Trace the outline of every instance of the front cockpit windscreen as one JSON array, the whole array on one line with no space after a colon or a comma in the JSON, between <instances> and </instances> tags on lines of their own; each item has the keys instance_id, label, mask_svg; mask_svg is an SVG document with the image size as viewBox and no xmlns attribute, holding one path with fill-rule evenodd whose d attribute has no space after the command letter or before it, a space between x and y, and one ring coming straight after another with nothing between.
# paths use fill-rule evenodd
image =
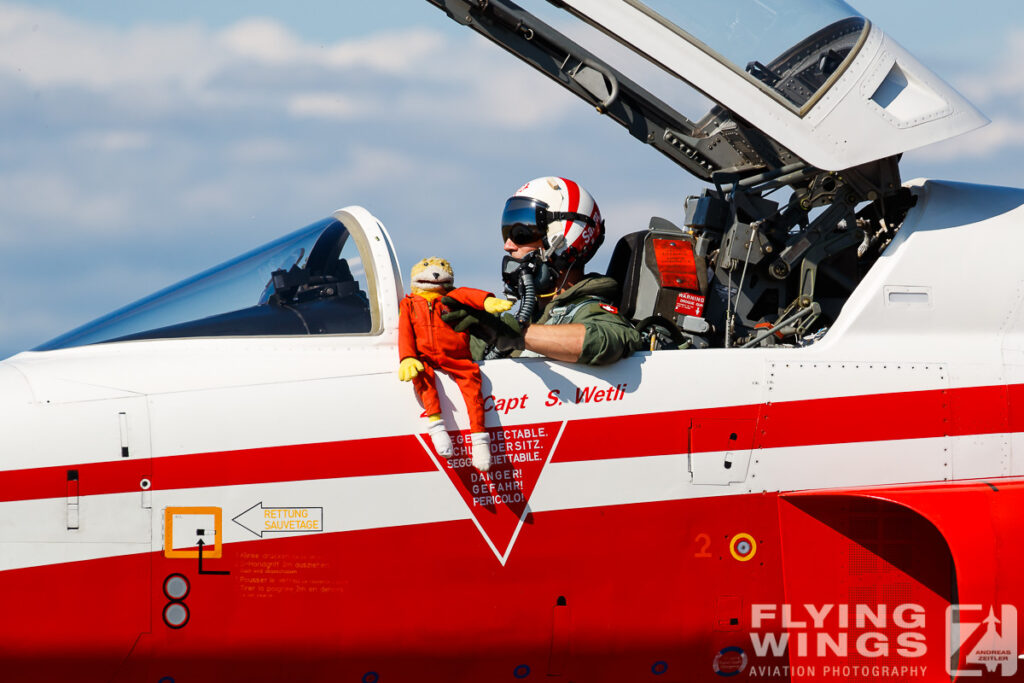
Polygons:
<instances>
[{"instance_id":1,"label":"front cockpit windscreen","mask_svg":"<svg viewBox=\"0 0 1024 683\"><path fill-rule=\"evenodd\" d=\"M738 0L726 3L719 0L621 0L638 8L697 44L728 65L769 88L796 109L804 108L836 76L848 56L858 44L868 24L856 10L840 0Z\"/></svg>"},{"instance_id":2,"label":"front cockpit windscreen","mask_svg":"<svg viewBox=\"0 0 1024 683\"><path fill-rule=\"evenodd\" d=\"M192 337L335 334L363 334L375 332L366 265L369 254L363 253L350 231L335 218L327 218L156 293L58 337L33 350L43 351L111 341Z\"/></svg>"}]
</instances>

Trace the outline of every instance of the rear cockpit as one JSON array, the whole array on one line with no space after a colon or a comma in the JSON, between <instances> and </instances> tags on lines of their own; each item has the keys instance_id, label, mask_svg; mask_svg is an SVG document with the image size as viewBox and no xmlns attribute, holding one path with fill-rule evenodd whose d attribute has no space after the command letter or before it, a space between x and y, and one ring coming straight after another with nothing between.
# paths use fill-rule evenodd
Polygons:
<instances>
[{"instance_id":1,"label":"rear cockpit","mask_svg":"<svg viewBox=\"0 0 1024 683\"><path fill-rule=\"evenodd\" d=\"M724 347L814 343L837 318L845 302L897 231L916 199L901 183L898 160L905 151L964 133L988 123L983 114L842 0L699 0L682 4L665 0L523 0L525 8L505 0L429 0L453 19L472 28L548 76L709 186L699 196L687 198L682 230L661 219L619 245L608 272L625 285L621 308L638 324L651 317L665 346ZM703 117L688 118L666 102L679 101L679 91L699 92L713 103Z\"/></svg>"},{"instance_id":2,"label":"rear cockpit","mask_svg":"<svg viewBox=\"0 0 1024 683\"><path fill-rule=\"evenodd\" d=\"M771 181L707 192L687 199L686 222L682 229L661 218L652 218L648 230L627 235L616 246L607 273L624 285L620 310L642 328L651 327L657 335L652 348L746 347L779 345L804 346L818 341L838 317L847 299L893 238L916 199L910 190L900 187L895 163L869 169L875 173L887 168L889 175L880 178L858 173L809 175L806 185L798 185L784 202L773 201L770 196L781 184ZM884 181L900 188L883 196L878 184Z\"/></svg>"}]
</instances>

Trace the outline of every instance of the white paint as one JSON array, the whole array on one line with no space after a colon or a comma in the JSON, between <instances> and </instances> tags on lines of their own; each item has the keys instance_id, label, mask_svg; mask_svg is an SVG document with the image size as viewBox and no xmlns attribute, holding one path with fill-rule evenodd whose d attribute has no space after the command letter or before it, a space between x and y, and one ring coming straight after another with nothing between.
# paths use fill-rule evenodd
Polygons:
<instances>
[{"instance_id":1,"label":"white paint","mask_svg":"<svg viewBox=\"0 0 1024 683\"><path fill-rule=\"evenodd\" d=\"M840 170L948 139L988 124L987 118L879 28L872 25L863 47L844 73L803 117L768 93L751 78L733 70L697 46L625 2L608 0L565 0L567 4L603 28L626 45L646 55L750 123L812 165L827 170ZM908 85L896 91L900 80L907 81Z\"/></svg>"},{"instance_id":2,"label":"white paint","mask_svg":"<svg viewBox=\"0 0 1024 683\"><path fill-rule=\"evenodd\" d=\"M753 450L744 480L712 485L691 482L688 464L688 419L674 412L881 393L935 390L1024 382L1024 285L1016 261L1024 242L1024 191L920 181L913 186L920 199L892 244L850 297L839 319L822 341L810 347L644 352L608 367L593 368L538 359L491 361L483 364L485 396L518 400L514 409L486 413L490 427L570 423L558 444L560 453L577 446L566 439L571 430L588 429L599 448L610 417L659 413L650 426L673 452L665 455L623 458L629 453L602 453L604 460L549 463L540 475L529 509L544 512L755 492L871 486L1021 473L1010 449L1023 443L1021 435L989 435ZM344 218L363 234L377 297L380 335L157 340L106 344L42 353L24 353L0 364L0 468L19 469L119 461L122 438L119 414L125 412L132 459L152 457L153 491L80 497L80 530L66 529L65 497L0 504L1 566L11 568L156 550L163 547L163 509L169 506L214 506L223 508L225 544L257 538L229 519L259 503L280 507L323 507L325 533L472 519L466 504L443 472L166 490L160 480L161 457L208 453L212 462L220 451L372 439L338 448L337 458L384 459L397 455L377 447L373 438L407 435L407 446L427 458L415 436L426 430L413 389L397 379L397 301L403 286L386 231L365 211L350 207ZM453 427L468 428L462 397L450 380L441 378L442 410ZM928 294L928 306L889 303L891 292ZM287 479L294 455L281 455L274 474ZM508 559L508 549L494 549L499 560Z\"/></svg>"}]
</instances>

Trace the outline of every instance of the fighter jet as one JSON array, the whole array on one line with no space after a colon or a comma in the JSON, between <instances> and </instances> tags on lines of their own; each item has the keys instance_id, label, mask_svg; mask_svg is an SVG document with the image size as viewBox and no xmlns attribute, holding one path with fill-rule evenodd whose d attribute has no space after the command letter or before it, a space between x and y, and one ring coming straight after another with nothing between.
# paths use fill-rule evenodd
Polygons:
<instances>
[{"instance_id":1,"label":"fighter jet","mask_svg":"<svg viewBox=\"0 0 1024 683\"><path fill-rule=\"evenodd\" d=\"M439 374L442 410L455 451L448 459L435 452L417 396L397 378L399 302L405 290L391 235L369 209L354 205L0 364L0 587L6 617L0 626L0 666L5 680L173 681L717 681L721 677L922 680L1016 672L1020 510L1024 509L1024 284L1018 258L1024 246L1024 190L900 178L901 154L981 127L986 117L865 17L840 0L741 0L689 3L654 0L558 0L559 28L507 0L427 0L447 14L583 99L579 115L603 115L704 183L680 220L644 216L647 227L617 244L608 272L623 285L617 308L643 331L646 348L610 366L592 367L540 358L494 358L481 363L492 466L485 474L471 464L467 412L454 382ZM701 118L687 118L606 57L569 39L561 22L597 29L682 89L697 91L715 104ZM512 282L512 293L522 299L530 283Z\"/></svg>"}]
</instances>

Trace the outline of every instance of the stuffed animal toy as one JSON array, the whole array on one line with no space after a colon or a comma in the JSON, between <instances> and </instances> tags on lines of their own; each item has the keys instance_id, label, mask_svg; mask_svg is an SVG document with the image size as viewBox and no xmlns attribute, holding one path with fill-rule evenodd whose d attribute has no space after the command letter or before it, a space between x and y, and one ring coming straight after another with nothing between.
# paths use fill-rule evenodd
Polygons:
<instances>
[{"instance_id":1,"label":"stuffed animal toy","mask_svg":"<svg viewBox=\"0 0 1024 683\"><path fill-rule=\"evenodd\" d=\"M513 303L494 297L492 293L470 288L454 288L454 270L446 260L431 256L415 264L411 272L412 294L406 296L400 303L399 340L399 378L403 381L411 381L428 415L428 431L437 454L447 458L453 455L453 446L442 418L434 371L440 370L449 375L460 388L470 419L473 466L482 472L490 468L490 441L484 425L484 416L481 373L470 352L467 333L454 331L440 316L448 309L438 299L449 296L462 304L497 314L509 309Z\"/></svg>"}]
</instances>

